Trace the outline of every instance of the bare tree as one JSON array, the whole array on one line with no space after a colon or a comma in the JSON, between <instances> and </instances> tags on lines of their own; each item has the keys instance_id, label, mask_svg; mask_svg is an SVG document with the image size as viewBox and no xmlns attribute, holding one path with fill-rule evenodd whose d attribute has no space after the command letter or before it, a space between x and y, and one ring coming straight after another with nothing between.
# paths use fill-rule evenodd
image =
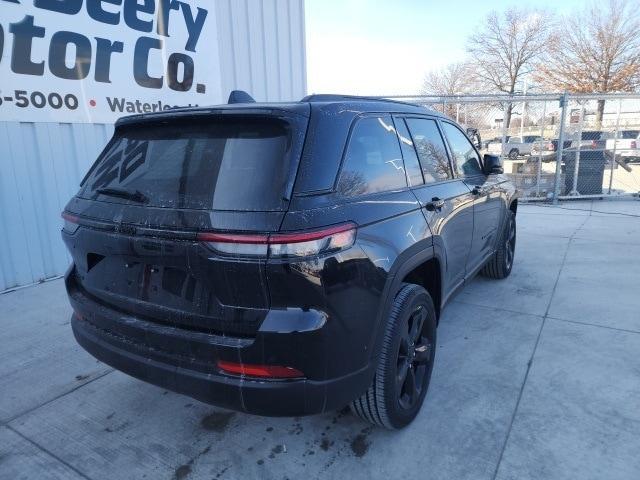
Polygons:
<instances>
[{"instance_id":1,"label":"bare tree","mask_svg":"<svg viewBox=\"0 0 640 480\"><path fill-rule=\"evenodd\" d=\"M465 62L460 62L450 64L441 69L431 71L425 76L421 90L421 94L425 95L444 96L451 96L471 93L476 91L474 80L474 76L471 65ZM440 104L443 113L453 118L462 117L457 119L476 126L480 122L484 122L484 117L487 111L481 105L475 104L459 104L452 101L444 105ZM439 108L437 104L433 107Z\"/></svg>"},{"instance_id":2,"label":"bare tree","mask_svg":"<svg viewBox=\"0 0 640 480\"><path fill-rule=\"evenodd\" d=\"M516 93L516 86L523 78L531 73L533 67L547 47L551 31L550 16L543 11L514 8L509 8L501 15L494 11L487 16L482 28L468 38L467 50L472 59L474 76L479 87L486 91L496 91L511 94ZM509 127L514 104L510 103L505 108L504 122L507 128Z\"/></svg>"},{"instance_id":3,"label":"bare tree","mask_svg":"<svg viewBox=\"0 0 640 480\"><path fill-rule=\"evenodd\" d=\"M604 8L594 3L586 11L573 13L562 20L555 31L548 53L538 67L536 78L549 89L564 90L575 93L586 93L627 92L637 90L640 86L640 15L636 4L625 0L610 0ZM605 100L599 100L596 118L598 129L601 124L605 106Z\"/></svg>"},{"instance_id":4,"label":"bare tree","mask_svg":"<svg viewBox=\"0 0 640 480\"><path fill-rule=\"evenodd\" d=\"M452 63L441 69L429 72L425 77L422 89L422 93L426 95L455 95L468 92L471 85L471 73L468 64L464 63Z\"/></svg>"},{"instance_id":5,"label":"bare tree","mask_svg":"<svg viewBox=\"0 0 640 480\"><path fill-rule=\"evenodd\" d=\"M470 92L471 84L471 73L467 64L463 63L452 63L439 70L434 70L427 73L424 79L421 91L422 95L448 96L457 95ZM441 105L443 113L453 118L456 114L456 106L452 104Z\"/></svg>"}]
</instances>

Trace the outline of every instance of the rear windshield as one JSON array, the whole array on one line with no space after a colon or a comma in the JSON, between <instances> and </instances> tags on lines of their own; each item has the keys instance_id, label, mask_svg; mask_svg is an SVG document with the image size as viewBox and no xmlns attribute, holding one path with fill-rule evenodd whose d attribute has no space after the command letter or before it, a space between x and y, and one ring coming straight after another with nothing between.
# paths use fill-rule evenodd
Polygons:
<instances>
[{"instance_id":1,"label":"rear windshield","mask_svg":"<svg viewBox=\"0 0 640 480\"><path fill-rule=\"evenodd\" d=\"M271 119L223 119L197 124L180 122L161 124L128 126L118 130L109 145L101 155L83 183L79 194L80 198L97 199L113 202L137 202L156 207L199 209L260 211L276 211L286 208L285 196L289 181L292 156L290 125L284 121Z\"/></svg>"}]
</instances>

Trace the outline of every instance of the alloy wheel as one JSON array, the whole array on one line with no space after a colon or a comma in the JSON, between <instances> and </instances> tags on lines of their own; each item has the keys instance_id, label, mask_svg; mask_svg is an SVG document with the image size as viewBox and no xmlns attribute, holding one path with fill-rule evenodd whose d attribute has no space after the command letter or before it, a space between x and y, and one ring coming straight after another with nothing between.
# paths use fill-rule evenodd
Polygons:
<instances>
[{"instance_id":1,"label":"alloy wheel","mask_svg":"<svg viewBox=\"0 0 640 480\"><path fill-rule=\"evenodd\" d=\"M422 306L418 306L411 314L403 330L398 353L396 375L396 390L399 404L404 409L409 410L415 405L421 395L429 376L433 345L431 341L426 334L426 326L427 310Z\"/></svg>"},{"instance_id":2,"label":"alloy wheel","mask_svg":"<svg viewBox=\"0 0 640 480\"><path fill-rule=\"evenodd\" d=\"M516 235L515 221L510 218L509 223L507 237L505 243L505 256L507 270L511 268L513 262L515 249Z\"/></svg>"}]
</instances>

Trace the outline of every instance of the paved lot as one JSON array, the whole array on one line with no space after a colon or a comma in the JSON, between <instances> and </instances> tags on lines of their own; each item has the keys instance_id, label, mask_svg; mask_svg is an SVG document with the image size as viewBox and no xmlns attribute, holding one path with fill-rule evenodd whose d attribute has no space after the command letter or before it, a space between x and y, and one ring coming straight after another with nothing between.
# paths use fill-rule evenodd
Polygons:
<instances>
[{"instance_id":1,"label":"paved lot","mask_svg":"<svg viewBox=\"0 0 640 480\"><path fill-rule=\"evenodd\" d=\"M304 418L261 418L222 410L132 379L97 362L75 344L69 326L69 309L60 280L0 296L0 478L120 479L265 478L370 478L499 479L640 479L640 201L564 203L563 208L522 205L518 214L519 234L514 271L509 279L499 282L477 278L447 307L439 328L439 343L431 389L418 419L400 433L370 428L345 411Z\"/></svg>"}]
</instances>

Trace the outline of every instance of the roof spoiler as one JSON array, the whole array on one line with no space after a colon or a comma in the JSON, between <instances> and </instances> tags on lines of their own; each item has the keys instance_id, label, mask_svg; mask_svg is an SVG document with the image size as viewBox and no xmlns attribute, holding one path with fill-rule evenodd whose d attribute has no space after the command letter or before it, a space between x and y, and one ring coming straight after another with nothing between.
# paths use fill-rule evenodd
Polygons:
<instances>
[{"instance_id":1,"label":"roof spoiler","mask_svg":"<svg viewBox=\"0 0 640 480\"><path fill-rule=\"evenodd\" d=\"M234 90L230 93L227 104L250 103L255 103L255 99L250 96L247 92L240 90Z\"/></svg>"}]
</instances>

